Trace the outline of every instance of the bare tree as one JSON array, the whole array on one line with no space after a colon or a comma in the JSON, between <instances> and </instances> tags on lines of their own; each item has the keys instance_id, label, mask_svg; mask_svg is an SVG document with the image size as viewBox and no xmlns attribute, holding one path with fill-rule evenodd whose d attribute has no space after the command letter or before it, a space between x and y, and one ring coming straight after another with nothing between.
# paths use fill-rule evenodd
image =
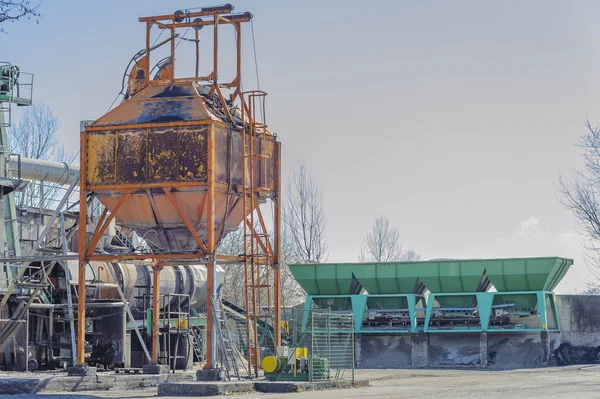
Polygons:
<instances>
[{"instance_id":1,"label":"bare tree","mask_svg":"<svg viewBox=\"0 0 600 399\"><path fill-rule=\"evenodd\" d=\"M0 0L0 32L6 32L2 25L6 22L16 22L23 18L31 19L32 17L36 18L36 22L41 15L38 10L40 4L32 5L30 0Z\"/></svg>"},{"instance_id":2,"label":"bare tree","mask_svg":"<svg viewBox=\"0 0 600 399\"><path fill-rule=\"evenodd\" d=\"M283 221L289 235L290 244L293 250L296 259L320 263L327 259L326 219L323 207L323 198L321 190L304 163L301 163L295 170L292 178L287 187L287 202L283 209Z\"/></svg>"},{"instance_id":3,"label":"bare tree","mask_svg":"<svg viewBox=\"0 0 600 399\"><path fill-rule=\"evenodd\" d=\"M284 227L282 234L282 242L280 248L281 253L280 260L281 292L282 306L294 306L303 301L305 293L291 274L288 264L295 262L294 252L289 237ZM237 264L224 265L225 271L225 279L223 289L223 295L226 299L243 308L245 307L245 284L244 269L243 265ZM223 238L217 250L217 254L237 256L244 253L244 230L240 227ZM273 234L269 234L270 238L273 239Z\"/></svg>"},{"instance_id":4,"label":"bare tree","mask_svg":"<svg viewBox=\"0 0 600 399\"><path fill-rule=\"evenodd\" d=\"M224 265L225 277L222 291L223 297L240 307L245 308L245 289L244 266L237 264L228 264ZM226 235L221 241L217 249L217 253L221 255L229 255L236 256L244 253L244 231L241 227L236 230Z\"/></svg>"},{"instance_id":5,"label":"bare tree","mask_svg":"<svg viewBox=\"0 0 600 399\"><path fill-rule=\"evenodd\" d=\"M382 216L377 216L371 231L365 237L362 242L361 250L359 256L359 261L364 262L381 262L404 261L415 261L421 259L420 255L413 249L404 249L398 232L395 228L391 227L388 219Z\"/></svg>"},{"instance_id":6,"label":"bare tree","mask_svg":"<svg viewBox=\"0 0 600 399\"><path fill-rule=\"evenodd\" d=\"M280 251L280 266L281 288L281 303L283 308L294 306L304 302L306 294L293 276L289 267L289 264L299 261L296 257L293 242L291 239L291 234L284 223L282 233Z\"/></svg>"},{"instance_id":7,"label":"bare tree","mask_svg":"<svg viewBox=\"0 0 600 399\"><path fill-rule=\"evenodd\" d=\"M57 134L60 128L60 124L52 109L44 104L35 104L25 110L19 122L13 125L9 131L10 152L19 154L24 157L45 160L64 162L66 158L63 145L59 142ZM32 182L26 186L22 192L17 193L17 201L19 205L48 208L57 194L58 186L54 184Z\"/></svg>"},{"instance_id":8,"label":"bare tree","mask_svg":"<svg viewBox=\"0 0 600 399\"><path fill-rule=\"evenodd\" d=\"M591 266L590 270L600 279L600 204L599 200L600 190L600 127L593 127L587 120L585 133L581 137L576 145L582 150L586 168L582 171L575 171L572 177L567 178L560 176L558 184L559 199L563 205L570 209L575 217L577 229L585 237L584 246L586 261Z\"/></svg>"}]
</instances>

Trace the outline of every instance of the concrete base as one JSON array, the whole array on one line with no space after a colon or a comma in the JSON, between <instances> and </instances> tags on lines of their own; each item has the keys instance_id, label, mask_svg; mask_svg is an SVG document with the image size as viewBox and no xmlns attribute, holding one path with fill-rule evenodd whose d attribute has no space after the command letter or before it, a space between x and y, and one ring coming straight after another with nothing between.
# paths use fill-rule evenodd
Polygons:
<instances>
[{"instance_id":1,"label":"concrete base","mask_svg":"<svg viewBox=\"0 0 600 399\"><path fill-rule=\"evenodd\" d=\"M411 360L412 368L424 368L428 367L429 363L429 335L425 333L410 333L411 341Z\"/></svg>"},{"instance_id":2,"label":"concrete base","mask_svg":"<svg viewBox=\"0 0 600 399\"><path fill-rule=\"evenodd\" d=\"M205 369L201 370L197 370L196 373L196 380L200 382L212 382L221 381L223 376L223 371L220 369Z\"/></svg>"},{"instance_id":3,"label":"concrete base","mask_svg":"<svg viewBox=\"0 0 600 399\"><path fill-rule=\"evenodd\" d=\"M164 365L144 365L143 368L143 374L159 375L160 374L168 374L169 372L168 366Z\"/></svg>"},{"instance_id":4,"label":"concrete base","mask_svg":"<svg viewBox=\"0 0 600 399\"><path fill-rule=\"evenodd\" d=\"M185 383L161 383L158 387L158 396L187 396L196 397L207 396L226 395L236 393L245 393L252 392L254 389L252 382L187 382Z\"/></svg>"},{"instance_id":5,"label":"concrete base","mask_svg":"<svg viewBox=\"0 0 600 399\"><path fill-rule=\"evenodd\" d=\"M254 390L265 393L279 393L300 392L310 390L343 389L350 388L368 387L370 382L366 380L354 381L355 382L340 380L342 381L330 381L308 382L258 382L254 383Z\"/></svg>"},{"instance_id":6,"label":"concrete base","mask_svg":"<svg viewBox=\"0 0 600 399\"><path fill-rule=\"evenodd\" d=\"M76 366L72 367L69 367L67 370L68 376L78 376L82 377L89 376L95 376L96 374L97 368L95 367L81 366Z\"/></svg>"},{"instance_id":7,"label":"concrete base","mask_svg":"<svg viewBox=\"0 0 600 399\"><path fill-rule=\"evenodd\" d=\"M0 394L24 394L62 392L125 390L139 389L156 387L163 382L193 382L195 378L195 373L184 373L153 375L134 374L128 375L123 375L108 372L85 376L69 376L57 373L49 375L44 373L38 374L34 377L24 377L22 373L0 373Z\"/></svg>"},{"instance_id":8,"label":"concrete base","mask_svg":"<svg viewBox=\"0 0 600 399\"><path fill-rule=\"evenodd\" d=\"M480 335L480 367L484 368L488 367L488 362L489 358L488 353L488 339L487 332L481 332Z\"/></svg>"},{"instance_id":9,"label":"concrete base","mask_svg":"<svg viewBox=\"0 0 600 399\"><path fill-rule=\"evenodd\" d=\"M308 382L271 382L267 381L255 382L248 381L236 382L195 382L173 383L161 383L158 388L158 396L186 396L191 397L223 395L245 393L256 391L266 393L283 393L298 392L310 390L339 389L365 387L369 386L369 382L365 380L360 381L330 381Z\"/></svg>"}]
</instances>

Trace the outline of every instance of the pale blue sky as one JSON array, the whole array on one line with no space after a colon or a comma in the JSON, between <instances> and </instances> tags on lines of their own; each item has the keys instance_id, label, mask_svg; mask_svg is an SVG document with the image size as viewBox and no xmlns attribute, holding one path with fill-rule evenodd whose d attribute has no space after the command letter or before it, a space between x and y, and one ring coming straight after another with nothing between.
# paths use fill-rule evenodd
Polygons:
<instances>
[{"instance_id":1,"label":"pale blue sky","mask_svg":"<svg viewBox=\"0 0 600 399\"><path fill-rule=\"evenodd\" d=\"M269 91L269 123L284 145L284 178L303 159L318 179L324 193L331 261L355 261L362 238L377 214L385 214L399 230L407 246L420 250L425 258L557 255L575 258L577 264L559 289L571 292L587 280L573 218L557 201L554 188L559 172L566 173L581 165L579 150L571 146L583 130L585 118L599 122L600 55L599 1L585 1L292 1L263 0L234 2L237 11L253 11L262 90ZM52 106L62 123L61 137L68 151L77 151L79 119L96 119L104 113L120 89L123 71L131 56L144 46L144 26L136 20L139 16L170 13L176 10L213 4L206 1L75 1L43 0L41 22L28 21L6 26L9 35L0 35L0 59L10 61L35 74L34 99ZM246 86L255 84L250 39L245 41ZM181 57L180 64L191 62L191 58Z\"/></svg>"}]
</instances>

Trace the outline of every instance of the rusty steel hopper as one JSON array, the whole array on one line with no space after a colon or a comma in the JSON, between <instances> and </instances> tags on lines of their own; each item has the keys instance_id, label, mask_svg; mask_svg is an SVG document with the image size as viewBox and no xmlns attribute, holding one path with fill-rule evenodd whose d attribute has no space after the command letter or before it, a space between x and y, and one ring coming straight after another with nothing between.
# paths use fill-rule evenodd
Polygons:
<instances>
[{"instance_id":1,"label":"rusty steel hopper","mask_svg":"<svg viewBox=\"0 0 600 399\"><path fill-rule=\"evenodd\" d=\"M208 88L194 83L151 84L85 128L82 144L83 159L86 164L86 186L107 209L114 212L119 223L132 228L146 240L155 252L180 253L199 251L198 240L190 233L189 224L204 243L207 239L207 217L206 206L209 175L214 176L215 242L237 228L249 211L244 211L241 198L242 168L243 162L249 163L242 148L242 135L246 134L247 144L249 137L241 124L228 122ZM254 139L253 145L264 155L260 162L255 162L253 170L254 185L261 188L257 205L274 195L274 186L276 153L275 137L270 133ZM240 114L233 113L234 122L240 120Z\"/></svg>"}]
</instances>

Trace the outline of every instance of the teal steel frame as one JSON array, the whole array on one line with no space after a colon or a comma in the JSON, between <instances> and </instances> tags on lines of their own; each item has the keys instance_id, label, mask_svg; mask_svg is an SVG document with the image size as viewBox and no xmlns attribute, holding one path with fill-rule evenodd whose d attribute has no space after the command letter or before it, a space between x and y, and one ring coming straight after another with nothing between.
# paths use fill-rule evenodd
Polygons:
<instances>
[{"instance_id":1,"label":"teal steel frame","mask_svg":"<svg viewBox=\"0 0 600 399\"><path fill-rule=\"evenodd\" d=\"M310 310L315 299L351 298L352 310L354 317L354 333L409 333L418 331L416 312L422 309L417 309L416 305L420 300L425 301L424 296L419 294L373 294L369 295L365 294L360 295L307 295L305 305L305 310ZM367 309L367 302L369 298L406 298L410 317L410 328L394 328L384 329L366 328L362 325L364 314ZM304 312L302 326L305 327L308 321L308 312Z\"/></svg>"},{"instance_id":2,"label":"teal steel frame","mask_svg":"<svg viewBox=\"0 0 600 399\"><path fill-rule=\"evenodd\" d=\"M417 317L417 311L424 309L415 307L420 300L425 301L424 295L415 294L381 294L341 295L307 295L304 307L305 311L302 322L303 329L307 324L309 311L312 307L314 299L350 298L354 317L354 333L405 333L428 332L453 333L460 332L527 332L560 331L560 325L554 291L506 291L504 292L471 292L449 293L429 293L425 310L425 317L423 326L418 326ZM514 327L503 328L489 325L489 321L492 314L495 295L507 296L516 295L536 295L537 305L542 328ZM444 308L434 307L435 299L443 296L476 296L479 318L479 325L470 327L436 328L429 325L434 311ZM380 298L378 297L393 298L403 298L407 299L410 322L410 328L371 328L363 326L364 315L367 309L367 302L369 298ZM549 328L548 325L549 309L555 326ZM549 306L545 303L549 300Z\"/></svg>"}]
</instances>

